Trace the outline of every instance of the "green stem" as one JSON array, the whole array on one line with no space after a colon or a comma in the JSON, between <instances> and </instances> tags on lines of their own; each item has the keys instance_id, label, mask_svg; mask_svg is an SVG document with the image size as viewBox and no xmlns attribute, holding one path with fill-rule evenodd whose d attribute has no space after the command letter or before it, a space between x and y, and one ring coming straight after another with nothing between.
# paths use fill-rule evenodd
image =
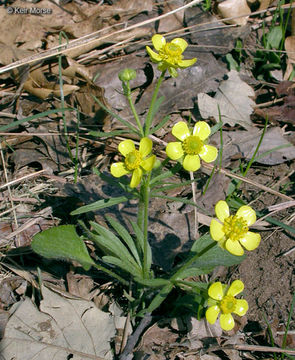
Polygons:
<instances>
[{"instance_id":1,"label":"green stem","mask_svg":"<svg viewBox=\"0 0 295 360\"><path fill-rule=\"evenodd\" d=\"M170 279L171 281L176 280L180 280L178 278L184 270L191 266L196 260L212 248L217 245L217 242L214 242L209 245L204 249L189 259Z\"/></svg>"},{"instance_id":2,"label":"green stem","mask_svg":"<svg viewBox=\"0 0 295 360\"><path fill-rule=\"evenodd\" d=\"M93 264L93 266L99 270L100 270L106 273L112 277L116 279L122 283L123 284L128 286L129 284L129 282L124 279L123 278L112 271L102 266L97 264Z\"/></svg>"},{"instance_id":3,"label":"green stem","mask_svg":"<svg viewBox=\"0 0 295 360\"><path fill-rule=\"evenodd\" d=\"M154 91L149 109L146 119L144 129L144 135L147 136L149 135L150 129L154 114L154 111L153 111L155 103L157 99L158 93L166 72L166 70L162 72L159 78Z\"/></svg>"},{"instance_id":4,"label":"green stem","mask_svg":"<svg viewBox=\"0 0 295 360\"><path fill-rule=\"evenodd\" d=\"M143 232L144 213L144 202L142 196L142 189L144 188L141 188L140 191L141 192L139 201L138 206L137 223L138 226L141 230Z\"/></svg>"},{"instance_id":5,"label":"green stem","mask_svg":"<svg viewBox=\"0 0 295 360\"><path fill-rule=\"evenodd\" d=\"M144 133L142 125L141 126L140 120L134 105L131 96L131 92L130 85L129 81L127 82L126 83L126 96L128 100L129 105L133 114L135 120L137 124L139 130L142 137L144 137Z\"/></svg>"},{"instance_id":6,"label":"green stem","mask_svg":"<svg viewBox=\"0 0 295 360\"><path fill-rule=\"evenodd\" d=\"M147 259L148 253L148 215L149 201L150 189L149 185L151 174L152 173L149 173L144 184L142 185L143 187L143 195L144 213L143 224L144 244L144 251L143 258L144 256L143 263L143 276L144 278L148 278L149 271Z\"/></svg>"}]
</instances>

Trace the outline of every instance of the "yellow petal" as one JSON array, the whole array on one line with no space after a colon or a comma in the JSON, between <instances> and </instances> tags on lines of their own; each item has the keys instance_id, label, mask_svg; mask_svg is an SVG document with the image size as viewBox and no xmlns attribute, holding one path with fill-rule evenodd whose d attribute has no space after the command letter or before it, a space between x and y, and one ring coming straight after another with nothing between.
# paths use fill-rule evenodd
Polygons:
<instances>
[{"instance_id":1,"label":"yellow petal","mask_svg":"<svg viewBox=\"0 0 295 360\"><path fill-rule=\"evenodd\" d=\"M183 145L179 142L169 142L166 148L166 152L168 157L173 160L176 160L183 156L184 154L182 146Z\"/></svg>"},{"instance_id":2,"label":"yellow petal","mask_svg":"<svg viewBox=\"0 0 295 360\"><path fill-rule=\"evenodd\" d=\"M184 39L180 38L176 38L172 40L171 43L172 43L179 46L181 48L182 52L184 52L188 45L188 44Z\"/></svg>"},{"instance_id":3,"label":"yellow petal","mask_svg":"<svg viewBox=\"0 0 295 360\"><path fill-rule=\"evenodd\" d=\"M244 285L242 281L240 280L236 280L234 281L233 281L229 288L227 292L227 295L235 296L240 293L244 290Z\"/></svg>"},{"instance_id":4,"label":"yellow petal","mask_svg":"<svg viewBox=\"0 0 295 360\"><path fill-rule=\"evenodd\" d=\"M234 320L231 314L221 314L220 317L220 325L223 330L228 331L229 331L233 329L235 324L234 321Z\"/></svg>"},{"instance_id":5,"label":"yellow petal","mask_svg":"<svg viewBox=\"0 0 295 360\"><path fill-rule=\"evenodd\" d=\"M157 156L153 155L148 158L142 161L141 161L140 165L146 172L150 172L153 168L156 158L156 157Z\"/></svg>"},{"instance_id":6,"label":"yellow petal","mask_svg":"<svg viewBox=\"0 0 295 360\"><path fill-rule=\"evenodd\" d=\"M119 162L117 163L113 163L111 166L111 170L110 168L111 174L115 177L120 177L129 173L130 173L126 168L124 163L123 162Z\"/></svg>"},{"instance_id":7,"label":"yellow petal","mask_svg":"<svg viewBox=\"0 0 295 360\"><path fill-rule=\"evenodd\" d=\"M174 125L172 129L172 133L177 139L182 141L187 137L191 134L190 133L186 122L180 121Z\"/></svg>"},{"instance_id":8,"label":"yellow petal","mask_svg":"<svg viewBox=\"0 0 295 360\"><path fill-rule=\"evenodd\" d=\"M181 60L177 62L177 64L179 67L184 69L185 68L192 66L197 60L196 58L192 58L194 59Z\"/></svg>"},{"instance_id":9,"label":"yellow petal","mask_svg":"<svg viewBox=\"0 0 295 360\"><path fill-rule=\"evenodd\" d=\"M202 148L201 153L200 151L199 155L201 158L203 160L208 163L215 161L216 157L217 159L218 152L216 147L209 145L204 145Z\"/></svg>"},{"instance_id":10,"label":"yellow petal","mask_svg":"<svg viewBox=\"0 0 295 360\"><path fill-rule=\"evenodd\" d=\"M244 316L248 310L248 306L249 308L247 301L243 299L237 299L237 302L235 308L234 313L240 316Z\"/></svg>"},{"instance_id":11,"label":"yellow petal","mask_svg":"<svg viewBox=\"0 0 295 360\"><path fill-rule=\"evenodd\" d=\"M202 141L208 138L211 132L210 126L204 121L198 121L194 126L193 131L193 135L198 136Z\"/></svg>"},{"instance_id":12,"label":"yellow petal","mask_svg":"<svg viewBox=\"0 0 295 360\"><path fill-rule=\"evenodd\" d=\"M234 241L230 239L228 239L225 244L225 248L232 254L238 256L242 256L244 253L244 251L242 247L239 242L240 241Z\"/></svg>"},{"instance_id":13,"label":"yellow petal","mask_svg":"<svg viewBox=\"0 0 295 360\"><path fill-rule=\"evenodd\" d=\"M206 310L206 314L205 315L207 320L210 324L214 324L215 323L220 311L220 309L216 304L215 306L211 306Z\"/></svg>"},{"instance_id":14,"label":"yellow petal","mask_svg":"<svg viewBox=\"0 0 295 360\"><path fill-rule=\"evenodd\" d=\"M208 290L208 295L215 300L219 300L218 301L222 300L222 299L224 295L224 289L221 282L216 282L211 285L210 286Z\"/></svg>"},{"instance_id":15,"label":"yellow petal","mask_svg":"<svg viewBox=\"0 0 295 360\"><path fill-rule=\"evenodd\" d=\"M120 143L119 142L118 149L119 151L125 158L127 154L135 150L135 145L133 141L129 139L127 140L125 140Z\"/></svg>"},{"instance_id":16,"label":"yellow petal","mask_svg":"<svg viewBox=\"0 0 295 360\"><path fill-rule=\"evenodd\" d=\"M152 42L155 49L158 51L166 44L166 40L165 40L164 36L163 36L159 34L155 34L152 38Z\"/></svg>"},{"instance_id":17,"label":"yellow petal","mask_svg":"<svg viewBox=\"0 0 295 360\"><path fill-rule=\"evenodd\" d=\"M141 180L142 176L142 170L139 168L138 168L134 170L132 176L130 184L131 189L132 188L134 188L138 186Z\"/></svg>"},{"instance_id":18,"label":"yellow petal","mask_svg":"<svg viewBox=\"0 0 295 360\"><path fill-rule=\"evenodd\" d=\"M241 207L240 207L236 214L239 217L243 217L247 223L248 227L249 226L253 225L256 221L256 215L255 211L249 206L245 205Z\"/></svg>"},{"instance_id":19,"label":"yellow petal","mask_svg":"<svg viewBox=\"0 0 295 360\"><path fill-rule=\"evenodd\" d=\"M143 158L150 154L152 150L152 144L153 146L152 140L146 137L145 137L140 140L139 151L141 155Z\"/></svg>"},{"instance_id":20,"label":"yellow petal","mask_svg":"<svg viewBox=\"0 0 295 360\"><path fill-rule=\"evenodd\" d=\"M186 155L183 161L183 168L188 171L193 171L191 172L197 171L200 167L200 159L198 155Z\"/></svg>"},{"instance_id":21,"label":"yellow petal","mask_svg":"<svg viewBox=\"0 0 295 360\"><path fill-rule=\"evenodd\" d=\"M210 227L210 234L213 240L218 241L220 241L223 237L225 235L223 231L223 224L219 223L217 220L213 219L211 222Z\"/></svg>"},{"instance_id":22,"label":"yellow petal","mask_svg":"<svg viewBox=\"0 0 295 360\"><path fill-rule=\"evenodd\" d=\"M251 251L255 249L259 246L261 239L261 238L260 234L248 231L242 239L239 239L240 243L249 251Z\"/></svg>"},{"instance_id":23,"label":"yellow petal","mask_svg":"<svg viewBox=\"0 0 295 360\"><path fill-rule=\"evenodd\" d=\"M223 223L225 219L229 217L230 215L229 207L227 203L225 201L221 200L220 201L219 200L215 206L215 210L217 218Z\"/></svg>"},{"instance_id":24,"label":"yellow petal","mask_svg":"<svg viewBox=\"0 0 295 360\"><path fill-rule=\"evenodd\" d=\"M161 61L163 59L158 55L160 54L158 54L152 50L149 46L146 46L146 50L152 61L156 62L156 63Z\"/></svg>"}]
</instances>

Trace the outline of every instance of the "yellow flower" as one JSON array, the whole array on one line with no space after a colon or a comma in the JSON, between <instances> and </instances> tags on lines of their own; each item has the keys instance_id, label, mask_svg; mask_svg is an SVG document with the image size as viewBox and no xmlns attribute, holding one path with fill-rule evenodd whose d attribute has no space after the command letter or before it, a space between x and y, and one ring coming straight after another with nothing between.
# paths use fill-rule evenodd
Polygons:
<instances>
[{"instance_id":1,"label":"yellow flower","mask_svg":"<svg viewBox=\"0 0 295 360\"><path fill-rule=\"evenodd\" d=\"M196 123L192 131L190 131L186 123L181 121L174 125L172 129L172 133L180 142L169 142L166 148L166 152L169 158L173 160L177 160L184 156L183 161L183 168L188 171L197 171L200 167L200 158L208 163L214 161L217 156L217 149L213 146L206 144L206 140L209 136L211 132L209 125L205 121L200 121Z\"/></svg>"},{"instance_id":2,"label":"yellow flower","mask_svg":"<svg viewBox=\"0 0 295 360\"><path fill-rule=\"evenodd\" d=\"M125 161L121 162L113 163L111 166L111 174L115 177L120 177L124 175L132 173L130 187L134 188L138 186L142 178L143 172L150 172L153 168L156 159L156 155L147 156L151 153L152 147L152 142L149 138L145 137L140 140L139 150L135 150L135 145L133 141L128 139L121 142L118 147L119 152L125 157Z\"/></svg>"},{"instance_id":3,"label":"yellow flower","mask_svg":"<svg viewBox=\"0 0 295 360\"><path fill-rule=\"evenodd\" d=\"M214 324L220 312L220 325L222 329L227 331L232 330L235 324L233 317L231 314L232 313L236 314L240 316L244 316L248 309L248 304L246 300L242 299L236 299L235 296L244 290L244 283L240 280L235 280L230 286L227 291L227 286L219 282L215 282L209 287L208 292L209 297L208 302L209 307L208 308L205 315L207 320L210 324Z\"/></svg>"},{"instance_id":4,"label":"yellow flower","mask_svg":"<svg viewBox=\"0 0 295 360\"><path fill-rule=\"evenodd\" d=\"M152 42L155 49L158 53L154 52L149 46L146 46L147 53L148 53L152 61L159 64L158 69L163 72L167 69L172 77L177 77L177 73L176 69L181 68L186 68L194 64L197 59L195 58L187 60L183 60L182 54L188 46L187 42L181 38L176 38L171 41L167 43L164 37L159 34L155 34L152 38Z\"/></svg>"},{"instance_id":5,"label":"yellow flower","mask_svg":"<svg viewBox=\"0 0 295 360\"><path fill-rule=\"evenodd\" d=\"M248 227L254 224L256 220L256 212L249 206L245 205L239 208L235 216L230 215L229 206L225 201L221 200L215 206L215 210L217 217L220 221L213 219L210 225L210 233L212 238L220 243L220 245L234 255L240 256L244 254L244 250L243 247L250 251L257 248L261 240L261 238L259 234L248 231Z\"/></svg>"}]
</instances>

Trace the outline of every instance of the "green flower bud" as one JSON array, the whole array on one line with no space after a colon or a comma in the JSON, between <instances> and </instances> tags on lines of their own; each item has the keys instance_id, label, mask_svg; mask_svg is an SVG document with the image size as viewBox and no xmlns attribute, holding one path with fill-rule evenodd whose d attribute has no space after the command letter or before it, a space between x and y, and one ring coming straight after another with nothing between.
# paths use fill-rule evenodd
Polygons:
<instances>
[{"instance_id":1,"label":"green flower bud","mask_svg":"<svg viewBox=\"0 0 295 360\"><path fill-rule=\"evenodd\" d=\"M136 78L136 70L127 68L119 72L118 76L121 81L124 82L132 80Z\"/></svg>"},{"instance_id":2,"label":"green flower bud","mask_svg":"<svg viewBox=\"0 0 295 360\"><path fill-rule=\"evenodd\" d=\"M161 161L158 159L156 159L156 160L153 167L154 170L158 169L161 165Z\"/></svg>"}]
</instances>

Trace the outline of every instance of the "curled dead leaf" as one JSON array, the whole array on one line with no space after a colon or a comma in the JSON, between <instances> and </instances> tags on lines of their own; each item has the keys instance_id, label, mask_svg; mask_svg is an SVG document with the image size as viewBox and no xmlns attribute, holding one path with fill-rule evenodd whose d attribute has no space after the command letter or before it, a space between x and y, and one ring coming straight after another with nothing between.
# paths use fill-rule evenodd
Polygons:
<instances>
[{"instance_id":1,"label":"curled dead leaf","mask_svg":"<svg viewBox=\"0 0 295 360\"><path fill-rule=\"evenodd\" d=\"M25 82L23 88L31 94L44 100L45 99L52 95L59 97L61 96L61 92L59 84L56 82L49 82L42 71L42 69L36 69L30 73L28 78ZM63 84L63 92L64 96L68 95L79 89L79 86L68 84Z\"/></svg>"},{"instance_id":2,"label":"curled dead leaf","mask_svg":"<svg viewBox=\"0 0 295 360\"><path fill-rule=\"evenodd\" d=\"M251 11L248 5L246 0L226 0L218 5L218 11L222 18L227 19L225 22L229 24L246 25L247 23L248 17L251 13Z\"/></svg>"}]
</instances>

